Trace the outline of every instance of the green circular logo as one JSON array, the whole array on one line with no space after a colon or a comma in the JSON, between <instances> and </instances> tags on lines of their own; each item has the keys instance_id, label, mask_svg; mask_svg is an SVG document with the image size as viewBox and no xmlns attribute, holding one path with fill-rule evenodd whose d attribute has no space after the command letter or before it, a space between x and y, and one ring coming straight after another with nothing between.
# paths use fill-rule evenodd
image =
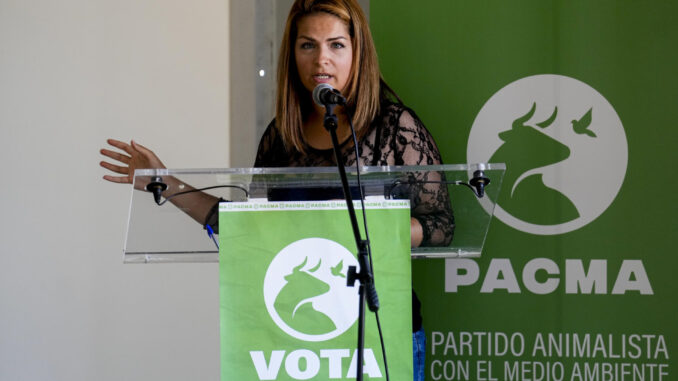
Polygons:
<instances>
[{"instance_id":1,"label":"green circular logo","mask_svg":"<svg viewBox=\"0 0 678 381\"><path fill-rule=\"evenodd\" d=\"M467 158L469 163L491 162L507 164L499 200L480 200L487 210L496 202L495 216L513 228L533 234L550 235L566 233L580 228L592 222L610 206L623 185L628 159L628 146L622 122L612 106L599 92L584 82L566 76L549 74L526 77L507 85L492 96L481 109L474 121L468 141Z\"/></svg>"},{"instance_id":2,"label":"green circular logo","mask_svg":"<svg viewBox=\"0 0 678 381\"><path fill-rule=\"evenodd\" d=\"M358 287L346 287L346 277L349 266L358 266L357 261L351 252L341 245L333 241L321 238L307 238L292 243L281 250L272 261L267 270L264 282L264 299L266 307L272 319L279 328L291 336L304 341L326 341L338 336L350 328L358 318Z\"/></svg>"}]
</instances>

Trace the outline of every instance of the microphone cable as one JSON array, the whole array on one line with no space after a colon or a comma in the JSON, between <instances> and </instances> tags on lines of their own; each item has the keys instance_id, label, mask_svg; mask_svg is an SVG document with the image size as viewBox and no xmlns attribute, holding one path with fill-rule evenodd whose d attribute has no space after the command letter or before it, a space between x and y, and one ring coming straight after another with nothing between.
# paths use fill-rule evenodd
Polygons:
<instances>
[{"instance_id":1,"label":"microphone cable","mask_svg":"<svg viewBox=\"0 0 678 381\"><path fill-rule=\"evenodd\" d=\"M249 197L249 192L245 187L237 185L219 185L215 186L210 186L202 188L198 188L180 192L175 193L167 197L162 201L157 203L157 205L162 206L168 201L178 196L179 196L191 193L200 192L207 190L222 188L232 188L239 189L243 191L246 197Z\"/></svg>"},{"instance_id":2,"label":"microphone cable","mask_svg":"<svg viewBox=\"0 0 678 381\"><path fill-rule=\"evenodd\" d=\"M355 130L352 120L352 116L349 112L348 107L344 107L345 114L347 115L354 145L356 176L357 185L360 193L360 198L363 223L366 239L369 244L370 240L366 219L366 212L363 189L361 184L360 175L360 167L359 165L360 159L357 136ZM384 337L379 317L378 311L374 311L383 358L386 377L386 381L390 381ZM372 270L372 283L376 286L374 272L374 268L372 260L371 245L367 244L369 265Z\"/></svg>"}]
</instances>

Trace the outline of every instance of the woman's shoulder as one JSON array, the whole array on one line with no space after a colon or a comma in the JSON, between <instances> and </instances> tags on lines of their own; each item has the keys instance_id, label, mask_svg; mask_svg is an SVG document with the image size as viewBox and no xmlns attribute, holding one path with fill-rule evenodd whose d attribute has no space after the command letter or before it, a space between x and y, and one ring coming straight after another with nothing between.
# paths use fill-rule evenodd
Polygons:
<instances>
[{"instance_id":1,"label":"woman's shoulder","mask_svg":"<svg viewBox=\"0 0 678 381\"><path fill-rule=\"evenodd\" d=\"M394 131L402 129L426 129L424 125L413 109L403 104L390 101L387 101L381 104L380 120L383 126Z\"/></svg>"},{"instance_id":2,"label":"woman's shoulder","mask_svg":"<svg viewBox=\"0 0 678 381\"><path fill-rule=\"evenodd\" d=\"M287 157L287 153L281 138L281 136L276 126L275 119L273 119L268 125L263 134L259 142L255 163L254 167L272 167L279 166L285 163L283 159Z\"/></svg>"},{"instance_id":3,"label":"woman's shoulder","mask_svg":"<svg viewBox=\"0 0 678 381\"><path fill-rule=\"evenodd\" d=\"M273 136L277 136L277 131L276 122L275 118L270 121L270 122L265 129L263 134L262 137Z\"/></svg>"},{"instance_id":4,"label":"woman's shoulder","mask_svg":"<svg viewBox=\"0 0 678 381\"><path fill-rule=\"evenodd\" d=\"M433 137L414 110L401 103L391 103L382 105L383 109L384 121L383 125L384 131L382 135L386 141L384 144L395 147L397 152L396 162L402 165L439 164L441 160L437 146Z\"/></svg>"},{"instance_id":5,"label":"woman's shoulder","mask_svg":"<svg viewBox=\"0 0 678 381\"><path fill-rule=\"evenodd\" d=\"M381 102L380 113L381 116L395 116L397 117L405 111L410 109L402 103L395 102L388 100Z\"/></svg>"}]
</instances>

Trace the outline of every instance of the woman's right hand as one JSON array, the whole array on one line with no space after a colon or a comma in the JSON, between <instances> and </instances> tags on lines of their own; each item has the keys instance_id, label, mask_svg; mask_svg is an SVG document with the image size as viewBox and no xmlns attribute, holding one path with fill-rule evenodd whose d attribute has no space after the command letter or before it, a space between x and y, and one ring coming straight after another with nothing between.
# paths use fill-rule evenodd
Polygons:
<instances>
[{"instance_id":1,"label":"woman's right hand","mask_svg":"<svg viewBox=\"0 0 678 381\"><path fill-rule=\"evenodd\" d=\"M108 139L107 143L123 152L114 151L105 148L100 150L101 154L120 163L116 164L106 161L101 161L99 165L121 176L111 175L107 175L103 176L104 180L116 183L123 183L132 184L134 181L134 171L137 169L151 169L166 168L160 160L151 150L137 143L132 140L129 144L124 142L113 139ZM146 184L137 181L135 188L140 189L144 189Z\"/></svg>"}]
</instances>

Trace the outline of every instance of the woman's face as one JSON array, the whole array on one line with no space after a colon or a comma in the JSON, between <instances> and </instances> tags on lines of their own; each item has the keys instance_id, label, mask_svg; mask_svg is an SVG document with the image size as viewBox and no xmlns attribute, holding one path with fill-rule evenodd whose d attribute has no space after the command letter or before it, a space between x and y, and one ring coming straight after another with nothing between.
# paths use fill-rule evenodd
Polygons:
<instances>
[{"instance_id":1,"label":"woman's face","mask_svg":"<svg viewBox=\"0 0 678 381\"><path fill-rule=\"evenodd\" d=\"M347 24L337 17L327 13L320 12L305 16L297 22L297 36L294 46L294 53L298 74L304 87L310 92L320 83L326 83L343 93L349 80L351 70L353 55L352 43Z\"/></svg>"}]
</instances>

